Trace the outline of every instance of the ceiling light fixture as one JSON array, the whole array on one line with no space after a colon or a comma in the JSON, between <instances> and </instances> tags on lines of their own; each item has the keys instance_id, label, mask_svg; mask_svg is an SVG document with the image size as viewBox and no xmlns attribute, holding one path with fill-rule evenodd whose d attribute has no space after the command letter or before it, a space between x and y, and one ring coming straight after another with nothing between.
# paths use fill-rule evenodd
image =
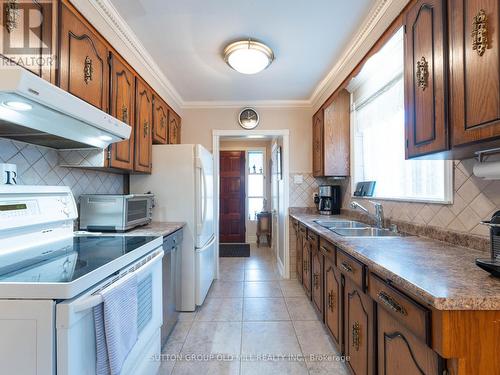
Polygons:
<instances>
[{"instance_id":1,"label":"ceiling light fixture","mask_svg":"<svg viewBox=\"0 0 500 375\"><path fill-rule=\"evenodd\" d=\"M226 62L231 68L243 74L255 74L264 70L274 61L274 52L267 46L265 44L248 39L235 42L228 45L224 50L224 58Z\"/></svg>"}]
</instances>

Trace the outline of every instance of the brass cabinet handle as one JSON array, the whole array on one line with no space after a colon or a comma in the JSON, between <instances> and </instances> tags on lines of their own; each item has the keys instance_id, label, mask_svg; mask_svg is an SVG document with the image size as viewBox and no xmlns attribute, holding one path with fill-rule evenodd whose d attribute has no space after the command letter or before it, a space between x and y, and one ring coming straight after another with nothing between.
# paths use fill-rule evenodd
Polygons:
<instances>
[{"instance_id":1,"label":"brass cabinet handle","mask_svg":"<svg viewBox=\"0 0 500 375\"><path fill-rule=\"evenodd\" d=\"M124 104L122 107L122 121L128 123L128 109Z\"/></svg>"},{"instance_id":2,"label":"brass cabinet handle","mask_svg":"<svg viewBox=\"0 0 500 375\"><path fill-rule=\"evenodd\" d=\"M418 86L423 90L425 90L428 85L428 78L429 76L428 63L423 55L422 57L416 64L416 78Z\"/></svg>"},{"instance_id":3,"label":"brass cabinet handle","mask_svg":"<svg viewBox=\"0 0 500 375\"><path fill-rule=\"evenodd\" d=\"M481 9L474 17L473 19L471 35L472 41L472 50L477 51L479 56L483 56L488 46L488 18L485 10Z\"/></svg>"},{"instance_id":4,"label":"brass cabinet handle","mask_svg":"<svg viewBox=\"0 0 500 375\"><path fill-rule=\"evenodd\" d=\"M381 290L378 294L378 298L382 303L383 304L391 310L404 316L408 316L406 309L394 299L386 293L382 291Z\"/></svg>"},{"instance_id":5,"label":"brass cabinet handle","mask_svg":"<svg viewBox=\"0 0 500 375\"><path fill-rule=\"evenodd\" d=\"M330 252L330 250L324 246L320 246L320 249L324 251L325 252Z\"/></svg>"},{"instance_id":6,"label":"brass cabinet handle","mask_svg":"<svg viewBox=\"0 0 500 375\"><path fill-rule=\"evenodd\" d=\"M161 120L160 125L163 130L165 127L165 118L164 116Z\"/></svg>"},{"instance_id":7,"label":"brass cabinet handle","mask_svg":"<svg viewBox=\"0 0 500 375\"><path fill-rule=\"evenodd\" d=\"M315 241L316 239L314 237L310 236L308 236L308 240L311 241Z\"/></svg>"},{"instance_id":8,"label":"brass cabinet handle","mask_svg":"<svg viewBox=\"0 0 500 375\"><path fill-rule=\"evenodd\" d=\"M335 311L334 310L335 304L335 296L333 291L329 291L328 294L328 306L331 312Z\"/></svg>"},{"instance_id":9,"label":"brass cabinet handle","mask_svg":"<svg viewBox=\"0 0 500 375\"><path fill-rule=\"evenodd\" d=\"M18 27L19 12L19 4L18 0L9 0L5 5L5 26L8 32L9 33L10 33L15 29Z\"/></svg>"},{"instance_id":10,"label":"brass cabinet handle","mask_svg":"<svg viewBox=\"0 0 500 375\"><path fill-rule=\"evenodd\" d=\"M307 272L308 269L307 260L304 260L303 265L303 271L306 272Z\"/></svg>"},{"instance_id":11,"label":"brass cabinet handle","mask_svg":"<svg viewBox=\"0 0 500 375\"><path fill-rule=\"evenodd\" d=\"M92 59L88 56L86 56L84 63L84 80L85 84L88 84L93 78L93 64Z\"/></svg>"},{"instance_id":12,"label":"brass cabinet handle","mask_svg":"<svg viewBox=\"0 0 500 375\"><path fill-rule=\"evenodd\" d=\"M344 271L352 273L353 271L352 267L347 263L346 262L342 262L340 266Z\"/></svg>"},{"instance_id":13,"label":"brass cabinet handle","mask_svg":"<svg viewBox=\"0 0 500 375\"><path fill-rule=\"evenodd\" d=\"M359 322L355 322L352 327L352 345L356 351L359 351L361 343L361 328Z\"/></svg>"},{"instance_id":14,"label":"brass cabinet handle","mask_svg":"<svg viewBox=\"0 0 500 375\"><path fill-rule=\"evenodd\" d=\"M149 125L148 121L145 121L143 126L144 130L144 137L147 137L149 134Z\"/></svg>"},{"instance_id":15,"label":"brass cabinet handle","mask_svg":"<svg viewBox=\"0 0 500 375\"><path fill-rule=\"evenodd\" d=\"M314 273L313 276L313 281L314 279L313 284L315 289L318 289L319 287L319 276L321 276L317 273Z\"/></svg>"}]
</instances>

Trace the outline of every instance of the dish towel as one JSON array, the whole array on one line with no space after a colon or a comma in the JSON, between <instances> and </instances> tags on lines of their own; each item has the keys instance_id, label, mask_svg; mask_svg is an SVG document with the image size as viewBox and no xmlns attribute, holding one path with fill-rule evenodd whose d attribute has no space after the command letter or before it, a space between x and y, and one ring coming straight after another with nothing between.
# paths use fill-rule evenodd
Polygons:
<instances>
[{"instance_id":1,"label":"dish towel","mask_svg":"<svg viewBox=\"0 0 500 375\"><path fill-rule=\"evenodd\" d=\"M129 353L137 341L138 336L137 327L138 302L137 299L137 278L135 275L122 284L107 291L106 289L100 293L104 302L93 308L96 340L96 375L120 375L123 364Z\"/></svg>"}]
</instances>

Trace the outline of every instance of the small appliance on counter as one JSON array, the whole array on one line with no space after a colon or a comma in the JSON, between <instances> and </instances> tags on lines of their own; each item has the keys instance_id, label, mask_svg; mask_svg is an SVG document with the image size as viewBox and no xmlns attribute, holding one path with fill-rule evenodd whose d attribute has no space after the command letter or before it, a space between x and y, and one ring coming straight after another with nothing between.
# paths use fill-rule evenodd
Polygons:
<instances>
[{"instance_id":1,"label":"small appliance on counter","mask_svg":"<svg viewBox=\"0 0 500 375\"><path fill-rule=\"evenodd\" d=\"M80 196L80 230L93 231L108 231L123 232L139 226L150 224L152 220L152 211L154 204L154 194L108 195L103 195L97 194Z\"/></svg>"},{"instance_id":2,"label":"small appliance on counter","mask_svg":"<svg viewBox=\"0 0 500 375\"><path fill-rule=\"evenodd\" d=\"M319 213L325 215L336 215L340 214L341 199L340 186L332 185L323 185L319 187L318 199L319 197L318 207Z\"/></svg>"},{"instance_id":3,"label":"small appliance on counter","mask_svg":"<svg viewBox=\"0 0 500 375\"><path fill-rule=\"evenodd\" d=\"M480 258L476 259L476 264L481 268L487 271L493 275L493 276L500 277L500 211L497 211L492 217L490 221L482 221L481 223L485 225L489 226L490 230L491 242L491 258Z\"/></svg>"}]
</instances>

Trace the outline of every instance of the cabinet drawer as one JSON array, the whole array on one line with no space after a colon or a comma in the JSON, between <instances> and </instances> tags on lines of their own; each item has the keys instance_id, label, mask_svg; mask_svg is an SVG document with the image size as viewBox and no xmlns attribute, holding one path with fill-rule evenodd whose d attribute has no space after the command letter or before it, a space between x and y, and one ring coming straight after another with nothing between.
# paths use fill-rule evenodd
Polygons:
<instances>
[{"instance_id":1,"label":"cabinet drawer","mask_svg":"<svg viewBox=\"0 0 500 375\"><path fill-rule=\"evenodd\" d=\"M335 246L326 240L320 237L319 246L320 251L326 256L328 256L332 259L335 259Z\"/></svg>"},{"instance_id":2,"label":"cabinet drawer","mask_svg":"<svg viewBox=\"0 0 500 375\"><path fill-rule=\"evenodd\" d=\"M374 274L370 274L370 283L369 294L378 304L390 313L393 317L397 319L418 337L430 346L430 311L401 292L393 287L383 280Z\"/></svg>"},{"instance_id":3,"label":"cabinet drawer","mask_svg":"<svg viewBox=\"0 0 500 375\"><path fill-rule=\"evenodd\" d=\"M350 278L359 287L364 291L366 290L365 285L365 267L363 264L340 250L337 250L337 266L343 274Z\"/></svg>"},{"instance_id":4,"label":"cabinet drawer","mask_svg":"<svg viewBox=\"0 0 500 375\"><path fill-rule=\"evenodd\" d=\"M319 236L315 233L310 230L308 230L307 236L307 240L308 240L311 246L311 249L318 249L319 241Z\"/></svg>"}]
</instances>

